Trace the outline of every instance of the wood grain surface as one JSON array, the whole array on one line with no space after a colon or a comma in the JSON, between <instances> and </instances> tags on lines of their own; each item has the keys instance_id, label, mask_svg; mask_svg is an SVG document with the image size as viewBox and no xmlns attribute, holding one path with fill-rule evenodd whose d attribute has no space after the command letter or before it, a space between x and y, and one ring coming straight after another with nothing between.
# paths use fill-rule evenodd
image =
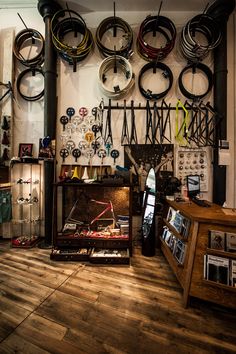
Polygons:
<instances>
[{"instance_id":1,"label":"wood grain surface","mask_svg":"<svg viewBox=\"0 0 236 354\"><path fill-rule=\"evenodd\" d=\"M195 354L220 353L236 353L236 312L232 310L192 298L188 308L183 308L183 294L180 286L163 255L157 250L155 257L143 257L139 249L135 247L130 266L103 266L71 262L50 261L50 250L36 248L28 249L12 249L7 242L0 242L0 353L44 354L49 353L78 354L82 353L101 354L109 353L116 354L154 354L191 353Z\"/></svg>"}]
</instances>

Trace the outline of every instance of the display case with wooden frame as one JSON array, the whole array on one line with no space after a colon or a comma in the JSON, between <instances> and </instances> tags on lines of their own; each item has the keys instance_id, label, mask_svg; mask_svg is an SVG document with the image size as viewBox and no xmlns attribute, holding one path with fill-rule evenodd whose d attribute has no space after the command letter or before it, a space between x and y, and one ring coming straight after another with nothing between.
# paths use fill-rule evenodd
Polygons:
<instances>
[{"instance_id":1,"label":"display case with wooden frame","mask_svg":"<svg viewBox=\"0 0 236 354\"><path fill-rule=\"evenodd\" d=\"M204 278L205 270L204 258L206 254L220 256L233 260L236 260L236 253L209 248L209 230L222 231L225 233L236 233L236 214L233 210L223 208L215 204L208 208L201 207L192 202L182 202L167 201L168 206L166 216L164 219L164 227L168 228L176 237L184 242L186 246L186 252L183 264L179 264L171 250L162 237L160 238L161 242L161 249L175 274L183 290L183 304L185 307L188 305L190 297L194 297L213 302L227 307L236 308L236 289L234 286L222 284ZM167 219L168 213L170 208L178 212L190 221L191 225L189 229L188 237L183 237Z\"/></svg>"},{"instance_id":2,"label":"display case with wooden frame","mask_svg":"<svg viewBox=\"0 0 236 354\"><path fill-rule=\"evenodd\" d=\"M131 187L128 185L116 185L101 183L91 183L93 184L66 182L59 182L54 185L54 219L53 242L53 248L50 259L59 260L63 259L63 251L65 254L64 260L85 260L84 253L82 258L79 252L75 252L77 249L88 249L86 260L91 261L91 257L96 253L96 249L103 250L126 250L123 264L127 264L127 255L132 256L132 228L130 215L131 201ZM115 256L108 260L108 257L99 257L101 263L114 264L123 262L114 251ZM69 248L73 251L68 252Z\"/></svg>"}]
</instances>

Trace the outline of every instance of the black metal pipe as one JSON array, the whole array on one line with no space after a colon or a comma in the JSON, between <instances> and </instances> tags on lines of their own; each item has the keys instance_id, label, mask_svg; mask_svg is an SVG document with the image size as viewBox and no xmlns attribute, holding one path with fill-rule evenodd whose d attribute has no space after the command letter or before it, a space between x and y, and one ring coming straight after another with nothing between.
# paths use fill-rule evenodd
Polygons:
<instances>
[{"instance_id":1,"label":"black metal pipe","mask_svg":"<svg viewBox=\"0 0 236 354\"><path fill-rule=\"evenodd\" d=\"M235 8L235 0L217 0L208 8L207 13L216 19L221 29L222 35L222 39L220 44L214 51L214 108L222 118L221 123L220 130L216 136L215 147L213 157L213 202L222 206L226 199L226 166L219 165L219 148L218 150L219 139L223 140L227 139L227 63L227 23L229 16Z\"/></svg>"},{"instance_id":2,"label":"black metal pipe","mask_svg":"<svg viewBox=\"0 0 236 354\"><path fill-rule=\"evenodd\" d=\"M57 101L56 78L57 78L56 65L57 56L52 41L50 26L51 26L51 20L53 16L60 8L58 4L52 0L38 0L38 10L45 22L45 49L44 72L44 137L50 136L51 140L56 140L56 129L57 107ZM45 235L44 242L44 247L50 247L52 243L53 220L52 216L53 212L53 193L54 171L54 159L49 159L44 161L44 206L45 214L44 218L45 222L44 231Z\"/></svg>"}]
</instances>

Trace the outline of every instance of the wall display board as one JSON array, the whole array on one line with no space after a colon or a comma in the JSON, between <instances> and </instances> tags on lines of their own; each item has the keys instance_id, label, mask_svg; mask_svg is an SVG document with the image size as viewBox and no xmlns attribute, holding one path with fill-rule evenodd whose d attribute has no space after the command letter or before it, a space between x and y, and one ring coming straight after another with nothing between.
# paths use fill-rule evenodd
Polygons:
<instances>
[{"instance_id":1,"label":"wall display board","mask_svg":"<svg viewBox=\"0 0 236 354\"><path fill-rule=\"evenodd\" d=\"M207 151L203 149L182 149L180 147L176 155L176 176L180 179L182 183L186 183L186 176L191 175L200 175L200 192L207 192L209 187L208 188L209 170L209 161Z\"/></svg>"}]
</instances>

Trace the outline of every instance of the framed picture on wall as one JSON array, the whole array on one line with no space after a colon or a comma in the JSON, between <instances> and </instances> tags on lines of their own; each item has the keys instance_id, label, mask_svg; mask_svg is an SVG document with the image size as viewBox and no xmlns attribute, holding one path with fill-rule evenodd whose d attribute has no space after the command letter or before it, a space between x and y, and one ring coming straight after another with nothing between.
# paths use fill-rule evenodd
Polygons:
<instances>
[{"instance_id":1,"label":"framed picture on wall","mask_svg":"<svg viewBox=\"0 0 236 354\"><path fill-rule=\"evenodd\" d=\"M20 143L19 146L19 151L18 155L20 158L28 156L30 157L32 156L33 148L33 144L29 143Z\"/></svg>"}]
</instances>

